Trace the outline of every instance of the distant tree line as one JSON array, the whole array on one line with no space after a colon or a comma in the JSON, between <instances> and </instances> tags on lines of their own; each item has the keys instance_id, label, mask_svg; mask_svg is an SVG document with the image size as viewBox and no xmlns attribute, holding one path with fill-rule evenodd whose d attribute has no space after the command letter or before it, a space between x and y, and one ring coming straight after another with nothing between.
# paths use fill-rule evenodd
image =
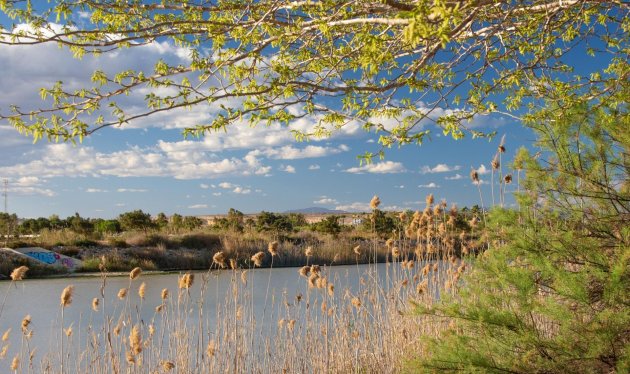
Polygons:
<instances>
[{"instance_id":1,"label":"distant tree line","mask_svg":"<svg viewBox=\"0 0 630 374\"><path fill-rule=\"evenodd\" d=\"M0 236L37 235L44 231L67 230L87 236L100 236L113 235L126 231L137 231L147 234L154 231L175 234L192 231L202 227L205 222L197 217L174 214L169 217L164 213L159 213L154 217L140 210L122 213L115 219L86 218L77 213L64 219L57 216L21 219L15 214L0 213ZM255 218L247 217L240 211L230 207L226 216L215 219L212 228L218 230L241 233L247 230L254 230L258 232L268 232L275 235L284 235L298 231L307 230L335 236L342 232L355 229L365 231L374 232L381 237L389 237L399 228L403 226L413 213L412 211L402 212L387 212L376 209L371 213L358 216L356 225L350 226L343 224L343 215L328 215L318 222L309 224L304 214L298 213L277 213L262 211ZM466 219L483 214L477 205L470 208L462 208L458 225L465 226Z\"/></svg>"},{"instance_id":2,"label":"distant tree line","mask_svg":"<svg viewBox=\"0 0 630 374\"><path fill-rule=\"evenodd\" d=\"M137 210L120 214L116 219L86 218L77 213L64 219L55 214L47 218L43 217L20 220L16 214L0 213L0 236L36 235L45 230L53 231L58 230L69 230L78 234L89 235L110 235L120 233L124 231L140 231L146 234L150 231L163 231L171 233L178 233L182 231L191 231L199 228L204 224L203 220L193 216L184 216L177 214L168 217L163 213L159 213L155 218L141 210Z\"/></svg>"}]
</instances>

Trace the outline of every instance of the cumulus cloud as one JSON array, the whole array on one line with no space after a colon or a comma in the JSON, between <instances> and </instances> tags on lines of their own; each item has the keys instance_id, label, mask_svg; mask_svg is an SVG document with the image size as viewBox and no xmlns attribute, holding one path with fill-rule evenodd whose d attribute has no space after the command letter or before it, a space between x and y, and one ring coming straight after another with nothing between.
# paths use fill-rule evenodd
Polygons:
<instances>
[{"instance_id":1,"label":"cumulus cloud","mask_svg":"<svg viewBox=\"0 0 630 374\"><path fill-rule=\"evenodd\" d=\"M309 145L303 148L297 148L291 145L288 145L276 148L268 148L261 150L255 150L250 152L251 155L258 156L264 156L268 158L275 159L289 160L296 159L312 158L325 157L343 152L347 152L350 148L343 144L337 147L321 146Z\"/></svg>"},{"instance_id":2,"label":"cumulus cloud","mask_svg":"<svg viewBox=\"0 0 630 374\"><path fill-rule=\"evenodd\" d=\"M338 201L335 199L324 196L323 196L319 199L312 202L315 204L321 204L325 205L334 204L338 204Z\"/></svg>"},{"instance_id":3,"label":"cumulus cloud","mask_svg":"<svg viewBox=\"0 0 630 374\"><path fill-rule=\"evenodd\" d=\"M370 205L368 201L368 203L362 202L355 202L348 204L344 204L335 206L335 210L345 211L350 212L366 212L371 211Z\"/></svg>"},{"instance_id":4,"label":"cumulus cloud","mask_svg":"<svg viewBox=\"0 0 630 374\"><path fill-rule=\"evenodd\" d=\"M40 195L50 197L57 195L53 190L45 187L48 181L35 176L28 176L26 177L22 177L15 179L11 178L7 178L7 193L20 196Z\"/></svg>"},{"instance_id":5,"label":"cumulus cloud","mask_svg":"<svg viewBox=\"0 0 630 374\"><path fill-rule=\"evenodd\" d=\"M479 175L483 175L488 174L492 171L486 167L484 164L481 164L479 168L476 169Z\"/></svg>"},{"instance_id":6,"label":"cumulus cloud","mask_svg":"<svg viewBox=\"0 0 630 374\"><path fill-rule=\"evenodd\" d=\"M231 183L227 182L222 182L218 184L219 187L225 189L231 189L235 187L235 185Z\"/></svg>"},{"instance_id":7,"label":"cumulus cloud","mask_svg":"<svg viewBox=\"0 0 630 374\"><path fill-rule=\"evenodd\" d=\"M384 174L393 173L401 173L406 172L406 170L402 163L398 162L388 161L380 162L367 164L360 167L355 167L344 170L349 173L361 174L366 173Z\"/></svg>"},{"instance_id":8,"label":"cumulus cloud","mask_svg":"<svg viewBox=\"0 0 630 374\"><path fill-rule=\"evenodd\" d=\"M281 165L280 170L288 173L296 173L296 168L290 165L285 165L287 166L282 166Z\"/></svg>"},{"instance_id":9,"label":"cumulus cloud","mask_svg":"<svg viewBox=\"0 0 630 374\"><path fill-rule=\"evenodd\" d=\"M308 170L318 170L320 169L320 165L316 164L313 164L308 167Z\"/></svg>"},{"instance_id":10,"label":"cumulus cloud","mask_svg":"<svg viewBox=\"0 0 630 374\"><path fill-rule=\"evenodd\" d=\"M232 192L238 194L249 194L251 193L251 189L245 188L238 186L237 187L236 186Z\"/></svg>"},{"instance_id":11,"label":"cumulus cloud","mask_svg":"<svg viewBox=\"0 0 630 374\"><path fill-rule=\"evenodd\" d=\"M444 178L447 180L458 180L463 179L463 176L460 174L456 174L453 176L448 176Z\"/></svg>"},{"instance_id":12,"label":"cumulus cloud","mask_svg":"<svg viewBox=\"0 0 630 374\"><path fill-rule=\"evenodd\" d=\"M90 193L105 193L109 191L107 190L97 188L87 188L85 191L85 192Z\"/></svg>"},{"instance_id":13,"label":"cumulus cloud","mask_svg":"<svg viewBox=\"0 0 630 374\"><path fill-rule=\"evenodd\" d=\"M432 181L431 183L418 185L419 188L433 189L441 187Z\"/></svg>"},{"instance_id":14,"label":"cumulus cloud","mask_svg":"<svg viewBox=\"0 0 630 374\"><path fill-rule=\"evenodd\" d=\"M126 150L109 153L99 152L92 147L84 146L74 146L67 144L52 144L44 147L39 156L30 161L10 166L0 167L0 174L24 176L39 176L44 178L59 177L109 176L124 177L172 177L178 179L191 179L214 178L229 175L254 175L267 174L271 168L261 164L260 160L253 157L246 157L242 159L234 157L218 160L213 156L202 152L181 154L176 152L170 153L148 148L132 147Z\"/></svg>"},{"instance_id":15,"label":"cumulus cloud","mask_svg":"<svg viewBox=\"0 0 630 374\"><path fill-rule=\"evenodd\" d=\"M117 192L122 193L141 193L148 192L148 190L147 189L143 189L125 188L121 188L117 189Z\"/></svg>"},{"instance_id":16,"label":"cumulus cloud","mask_svg":"<svg viewBox=\"0 0 630 374\"><path fill-rule=\"evenodd\" d=\"M208 205L206 204L196 204L194 205L188 206L189 209L207 209L208 207Z\"/></svg>"},{"instance_id":17,"label":"cumulus cloud","mask_svg":"<svg viewBox=\"0 0 630 374\"><path fill-rule=\"evenodd\" d=\"M438 164L434 167L426 166L421 167L421 171L419 171L423 174L432 173L441 173L454 171L462 169L460 168L462 167L458 165L450 166L446 164Z\"/></svg>"},{"instance_id":18,"label":"cumulus cloud","mask_svg":"<svg viewBox=\"0 0 630 374\"><path fill-rule=\"evenodd\" d=\"M209 189L210 187L210 185L206 184L202 184L204 183L200 184L200 188L205 189Z\"/></svg>"}]
</instances>

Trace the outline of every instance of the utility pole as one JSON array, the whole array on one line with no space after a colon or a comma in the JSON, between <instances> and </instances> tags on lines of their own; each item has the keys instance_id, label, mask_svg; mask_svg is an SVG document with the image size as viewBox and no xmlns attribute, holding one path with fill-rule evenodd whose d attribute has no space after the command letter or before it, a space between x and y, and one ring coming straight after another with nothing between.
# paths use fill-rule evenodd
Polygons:
<instances>
[{"instance_id":1,"label":"utility pole","mask_svg":"<svg viewBox=\"0 0 630 374\"><path fill-rule=\"evenodd\" d=\"M3 182L4 186L3 196L4 198L4 212L8 214L8 183L9 185L8 179L5 178Z\"/></svg>"},{"instance_id":2,"label":"utility pole","mask_svg":"<svg viewBox=\"0 0 630 374\"><path fill-rule=\"evenodd\" d=\"M5 178L3 181L4 188L3 192L4 202L4 211L6 215L7 234L6 235L5 240L5 244L4 242L5 248L8 244L9 237L10 231L10 227L9 223L10 219L8 213L8 179Z\"/></svg>"}]
</instances>

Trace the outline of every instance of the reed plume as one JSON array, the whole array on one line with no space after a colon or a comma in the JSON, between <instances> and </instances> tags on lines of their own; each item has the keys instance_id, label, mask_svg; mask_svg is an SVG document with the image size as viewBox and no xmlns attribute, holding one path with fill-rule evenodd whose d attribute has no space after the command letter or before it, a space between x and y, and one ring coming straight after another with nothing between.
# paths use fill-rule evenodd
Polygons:
<instances>
[{"instance_id":1,"label":"reed plume","mask_svg":"<svg viewBox=\"0 0 630 374\"><path fill-rule=\"evenodd\" d=\"M93 298L92 303L92 310L96 312L98 311L99 303L100 302L98 298Z\"/></svg>"},{"instance_id":2,"label":"reed plume","mask_svg":"<svg viewBox=\"0 0 630 374\"><path fill-rule=\"evenodd\" d=\"M268 244L268 251L272 256L276 256L278 252L277 251L279 243L277 241L273 241Z\"/></svg>"},{"instance_id":3,"label":"reed plume","mask_svg":"<svg viewBox=\"0 0 630 374\"><path fill-rule=\"evenodd\" d=\"M27 266L21 266L17 268L16 268L11 272L10 277L13 281L21 281L29 269Z\"/></svg>"},{"instance_id":4,"label":"reed plume","mask_svg":"<svg viewBox=\"0 0 630 374\"><path fill-rule=\"evenodd\" d=\"M131 350L134 356L137 355L142 352L142 340L141 338L140 329L138 325L134 325L134 326L131 331L129 337L129 342Z\"/></svg>"},{"instance_id":5,"label":"reed plume","mask_svg":"<svg viewBox=\"0 0 630 374\"><path fill-rule=\"evenodd\" d=\"M121 288L118 292L117 296L120 300L124 299L127 295L128 289L126 288Z\"/></svg>"},{"instance_id":6,"label":"reed plume","mask_svg":"<svg viewBox=\"0 0 630 374\"><path fill-rule=\"evenodd\" d=\"M138 290L138 294L141 299L144 299L145 297L146 289L146 285L144 281L139 287Z\"/></svg>"},{"instance_id":7,"label":"reed plume","mask_svg":"<svg viewBox=\"0 0 630 374\"><path fill-rule=\"evenodd\" d=\"M133 268L129 275L130 280L134 280L139 277L142 271L143 270L139 267Z\"/></svg>"},{"instance_id":8,"label":"reed plume","mask_svg":"<svg viewBox=\"0 0 630 374\"><path fill-rule=\"evenodd\" d=\"M376 210L380 204L381 202L378 196L376 195L371 199L370 204L370 208L374 210Z\"/></svg>"},{"instance_id":9,"label":"reed plume","mask_svg":"<svg viewBox=\"0 0 630 374\"><path fill-rule=\"evenodd\" d=\"M213 255L213 263L219 265L222 269L226 267L226 258L223 252L221 250Z\"/></svg>"},{"instance_id":10,"label":"reed plume","mask_svg":"<svg viewBox=\"0 0 630 374\"><path fill-rule=\"evenodd\" d=\"M180 276L178 284L180 289L189 289L191 288L194 281L194 274L190 273L186 273L181 278Z\"/></svg>"},{"instance_id":11,"label":"reed plume","mask_svg":"<svg viewBox=\"0 0 630 374\"><path fill-rule=\"evenodd\" d=\"M70 305L72 301L73 291L74 291L74 287L73 285L69 285L62 291L61 298L61 306L64 308Z\"/></svg>"},{"instance_id":12,"label":"reed plume","mask_svg":"<svg viewBox=\"0 0 630 374\"><path fill-rule=\"evenodd\" d=\"M262 262L264 258L264 252L260 251L259 251L251 257L251 259L254 263L255 266L260 267L262 266Z\"/></svg>"}]
</instances>

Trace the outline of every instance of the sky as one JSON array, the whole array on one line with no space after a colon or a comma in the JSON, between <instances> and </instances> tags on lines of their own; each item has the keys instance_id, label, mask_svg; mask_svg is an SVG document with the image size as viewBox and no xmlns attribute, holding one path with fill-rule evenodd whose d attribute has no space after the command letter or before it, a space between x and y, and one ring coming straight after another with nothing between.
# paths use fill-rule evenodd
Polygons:
<instances>
[{"instance_id":1,"label":"sky","mask_svg":"<svg viewBox=\"0 0 630 374\"><path fill-rule=\"evenodd\" d=\"M378 151L377 135L350 124L326 139L297 142L287 128L279 125L250 127L246 122L232 127L225 133L211 133L200 139L183 139L182 130L212 118L218 108L200 104L189 110L179 110L152 116L119 128L112 127L101 130L88 137L81 144L40 142L33 145L32 139L22 136L5 122L0 122L0 178L8 181L8 211L24 218L72 215L76 212L85 217L113 218L124 212L141 209L154 215L158 213L191 215L224 214L232 207L246 213L265 211L279 212L309 207L320 207L352 212L369 210L369 200L378 194L385 210L423 209L426 194L432 193L438 201L444 199L461 207L480 204L479 192L469 179L470 169L477 169L481 175L484 203L490 202L490 164L502 136L506 137L506 159L511 159L518 147L532 145L533 135L512 118L477 116L470 125L477 130L499 133L493 140L468 138L457 141L441 135L440 129L430 124L423 125L434 131L422 146L411 145L387 150L385 159L361 165L357 156L368 151ZM26 108L43 106L38 91L60 80L70 87L89 86L92 73L96 68L114 72L129 67L150 69L154 61L160 58L173 62L187 62L187 53L165 41L109 54L77 60L55 45L0 47L0 112L6 113L11 103ZM318 117L301 118L290 124L290 128L309 129L317 123ZM145 89L124 99L125 106L143 105L142 99L149 91ZM507 195L517 186L511 185Z\"/></svg>"}]
</instances>

